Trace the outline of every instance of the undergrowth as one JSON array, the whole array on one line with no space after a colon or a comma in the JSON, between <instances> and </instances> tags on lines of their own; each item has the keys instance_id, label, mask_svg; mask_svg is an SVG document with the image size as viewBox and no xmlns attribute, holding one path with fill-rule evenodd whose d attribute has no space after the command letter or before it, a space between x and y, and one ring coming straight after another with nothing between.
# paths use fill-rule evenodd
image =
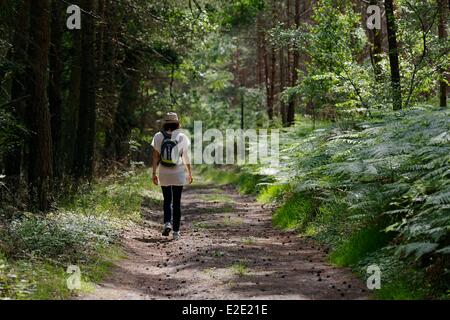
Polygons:
<instances>
[{"instance_id":1,"label":"undergrowth","mask_svg":"<svg viewBox=\"0 0 450 320\"><path fill-rule=\"evenodd\" d=\"M330 124L314 129L303 123L282 134L280 156L282 165L272 168L273 175L263 178L257 176L258 181L275 181L261 184L255 190L258 194L258 200L265 203L275 203L277 208L273 216L273 222L276 227L298 230L302 235L313 237L331 249L330 261L337 265L350 267L359 273L363 279L367 278L367 265L376 264L381 267L383 288L374 292L377 298L388 299L448 298L450 290L450 179L450 111L426 107L377 116L373 115L372 120L354 124L345 128ZM245 177L248 172L260 172L257 167L240 168L245 174L240 177L250 184L256 180Z\"/></svg>"},{"instance_id":2,"label":"undergrowth","mask_svg":"<svg viewBox=\"0 0 450 320\"><path fill-rule=\"evenodd\" d=\"M140 221L141 204L143 200L158 203L162 200L155 187L151 185L149 171L140 170L123 173L103 179L89 185L82 186L78 192L61 198L57 204L58 209L45 216L38 216L28 213L15 214L12 220L3 222L0 231L0 299L68 299L75 293L85 292L92 289L91 282L99 282L109 271L113 263L123 256L120 246L120 233L122 228ZM66 282L69 275L66 271L69 265L77 265L81 271L81 290L69 291Z\"/></svg>"}]
</instances>

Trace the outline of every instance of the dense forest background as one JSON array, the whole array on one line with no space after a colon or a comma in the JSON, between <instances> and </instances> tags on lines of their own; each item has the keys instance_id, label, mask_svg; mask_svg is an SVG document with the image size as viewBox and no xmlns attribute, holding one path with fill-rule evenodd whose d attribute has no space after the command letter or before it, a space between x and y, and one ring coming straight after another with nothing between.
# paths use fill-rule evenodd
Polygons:
<instances>
[{"instance_id":1,"label":"dense forest background","mask_svg":"<svg viewBox=\"0 0 450 320\"><path fill-rule=\"evenodd\" d=\"M163 113L169 110L180 111L188 128L193 119L202 120L214 127L237 125L240 121L240 107L244 109L244 125L293 125L296 114L306 114L315 118L338 120L366 116L375 111L406 108L419 102L434 100L445 108L447 101L447 3L443 1L388 1L379 4L383 9L381 29L367 29L366 22L369 18L367 7L377 1L233 1L225 3L211 1L81 1L82 30L69 30L66 26L68 3L61 1L2 1L1 130L2 171L10 194L18 201L25 193L30 197L24 202L37 210L49 210L55 191L68 186L66 180L91 179L94 174L103 174L114 167L128 164L132 161L149 161L148 141ZM29 192L16 192L26 185Z\"/></svg>"},{"instance_id":2,"label":"dense forest background","mask_svg":"<svg viewBox=\"0 0 450 320\"><path fill-rule=\"evenodd\" d=\"M0 6L0 220L10 221L24 212L40 214L58 210L58 202L96 179L127 168L149 165L152 135L160 128L160 120L167 111L179 112L184 129L192 129L194 120L202 120L205 128L283 128L292 143L305 135L302 125L311 124L311 131L325 127L339 129L344 146L326 144L340 139L321 136L306 162L297 152L304 152L302 145L286 150L283 166L291 169L284 177L299 177L302 187L293 193L312 191L324 198L331 196L321 191L358 189L380 198L367 204L365 211L388 212L395 219L381 225L398 230L426 215L435 219L420 222L431 233L418 236L420 229L407 229L397 241L416 244L405 249L420 256L437 253L438 263L428 261L422 265L437 268L436 274L448 276L449 230L448 208L449 204L448 116L447 107L449 68L448 14L450 2L445 0L240 0L225 1L205 0L82 0L69 2L61 0L1 0ZM319 178L315 169L324 164L322 156L330 156L332 161L355 161ZM81 29L67 29L66 22L71 15L65 11L72 3L81 7ZM386 174L371 166L358 167L355 163L371 157L392 165ZM369 28L367 22L373 13L367 10L372 4L380 7L381 28ZM417 163L408 162L409 171L402 175L396 161L408 155L413 156ZM375 189L376 184L384 185L397 182L395 190ZM385 123L382 130L362 131L371 127L368 123ZM420 186L408 195L404 189L420 180ZM344 184L330 185L334 173ZM427 204L422 193L436 196Z\"/></svg>"}]
</instances>

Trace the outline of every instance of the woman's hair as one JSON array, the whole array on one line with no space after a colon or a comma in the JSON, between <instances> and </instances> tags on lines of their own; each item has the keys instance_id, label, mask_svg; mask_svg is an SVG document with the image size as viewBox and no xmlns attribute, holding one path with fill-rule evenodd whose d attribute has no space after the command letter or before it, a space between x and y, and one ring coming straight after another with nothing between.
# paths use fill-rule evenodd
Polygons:
<instances>
[{"instance_id":1,"label":"woman's hair","mask_svg":"<svg viewBox=\"0 0 450 320\"><path fill-rule=\"evenodd\" d=\"M167 123L163 125L163 130L166 131L174 131L180 128L180 124L178 123Z\"/></svg>"}]
</instances>

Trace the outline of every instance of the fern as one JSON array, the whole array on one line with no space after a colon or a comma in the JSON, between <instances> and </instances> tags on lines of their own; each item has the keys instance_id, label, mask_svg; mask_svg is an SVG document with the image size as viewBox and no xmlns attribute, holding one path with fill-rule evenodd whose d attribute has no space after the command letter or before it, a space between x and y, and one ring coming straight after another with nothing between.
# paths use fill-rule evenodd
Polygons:
<instances>
[{"instance_id":1,"label":"fern","mask_svg":"<svg viewBox=\"0 0 450 320\"><path fill-rule=\"evenodd\" d=\"M283 153L287 160L285 166L280 168L281 176L292 184L294 192L314 194L314 198L325 203L328 195L337 194L342 196L350 216L369 221L384 219L386 230L398 234L393 243L398 246L398 252L420 259L427 255L443 255L449 253L450 225L450 185L449 181L450 169L450 112L446 110L411 109L400 113L392 113L371 122L365 122L358 125L359 130L342 130L338 127L317 131L305 136L295 138L295 132L291 134L289 153Z\"/></svg>"}]
</instances>

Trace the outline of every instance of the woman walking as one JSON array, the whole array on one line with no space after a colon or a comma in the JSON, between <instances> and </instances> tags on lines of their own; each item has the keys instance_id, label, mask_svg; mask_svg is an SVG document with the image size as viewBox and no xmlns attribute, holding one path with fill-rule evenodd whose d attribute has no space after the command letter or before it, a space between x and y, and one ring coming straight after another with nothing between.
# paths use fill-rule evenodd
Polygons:
<instances>
[{"instance_id":1,"label":"woman walking","mask_svg":"<svg viewBox=\"0 0 450 320\"><path fill-rule=\"evenodd\" d=\"M153 175L152 180L155 185L161 185L164 201L163 200L164 216L164 224L162 234L164 236L168 236L173 228L173 239L177 241L180 237L181 203L181 198L184 185L191 184L193 180L190 162L188 152L190 144L189 138L179 130L180 124L178 117L176 113L171 112L166 114L163 124L163 129L155 135L152 142L153 152L152 159ZM159 174L156 172L159 167Z\"/></svg>"}]
</instances>

